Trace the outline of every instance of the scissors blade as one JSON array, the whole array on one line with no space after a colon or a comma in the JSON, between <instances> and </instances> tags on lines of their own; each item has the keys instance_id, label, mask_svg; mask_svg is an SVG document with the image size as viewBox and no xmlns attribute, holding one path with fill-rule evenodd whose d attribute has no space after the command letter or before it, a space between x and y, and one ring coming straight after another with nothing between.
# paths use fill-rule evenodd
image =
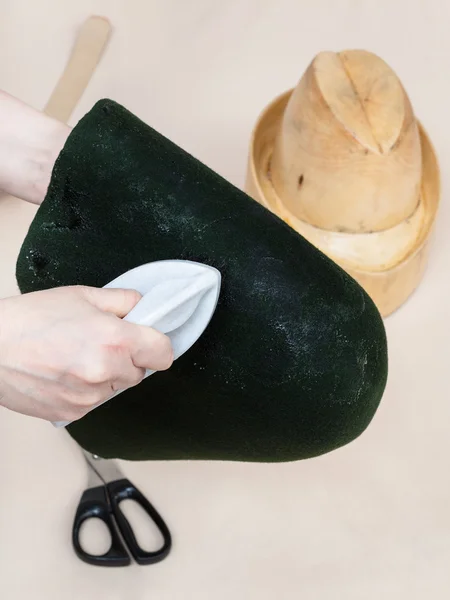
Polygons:
<instances>
[{"instance_id":1,"label":"scissors blade","mask_svg":"<svg viewBox=\"0 0 450 600\"><path fill-rule=\"evenodd\" d=\"M100 486L105 486L105 483L102 477L94 467L90 458L92 455L81 449L87 464L88 470L88 483L87 485L88 489Z\"/></svg>"},{"instance_id":2,"label":"scissors blade","mask_svg":"<svg viewBox=\"0 0 450 600\"><path fill-rule=\"evenodd\" d=\"M114 459L104 459L96 455L83 450L84 455L90 467L102 481L105 485L113 481L117 481L125 477Z\"/></svg>"}]
</instances>

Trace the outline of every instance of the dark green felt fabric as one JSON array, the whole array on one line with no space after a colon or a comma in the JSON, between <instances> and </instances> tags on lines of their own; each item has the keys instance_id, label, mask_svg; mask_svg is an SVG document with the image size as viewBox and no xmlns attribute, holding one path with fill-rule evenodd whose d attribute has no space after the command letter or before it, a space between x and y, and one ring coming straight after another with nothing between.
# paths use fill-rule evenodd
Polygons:
<instances>
[{"instance_id":1,"label":"dark green felt fabric","mask_svg":"<svg viewBox=\"0 0 450 600\"><path fill-rule=\"evenodd\" d=\"M255 461L289 461L317 456L349 443L362 433L372 419L382 396L387 378L387 351L384 327L376 307L359 285L324 255L260 205L113 101L101 100L75 127L56 163L48 193L31 226L18 258L17 279L22 293L75 283L102 286L126 270L150 261L166 259L188 259L212 265L222 271L223 285L218 308L204 336L168 371L154 375L88 414L68 428L71 435L85 448L102 456L136 460L161 459L209 459Z\"/></svg>"}]
</instances>

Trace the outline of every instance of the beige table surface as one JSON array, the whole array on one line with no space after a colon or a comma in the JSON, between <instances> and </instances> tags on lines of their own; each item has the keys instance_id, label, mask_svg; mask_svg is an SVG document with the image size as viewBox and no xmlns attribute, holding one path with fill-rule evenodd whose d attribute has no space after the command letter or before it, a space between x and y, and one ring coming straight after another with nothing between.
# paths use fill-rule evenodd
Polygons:
<instances>
[{"instance_id":1,"label":"beige table surface","mask_svg":"<svg viewBox=\"0 0 450 600\"><path fill-rule=\"evenodd\" d=\"M390 379L382 405L369 431L348 447L319 459L280 466L204 463L166 463L123 464L126 474L159 506L174 534L174 552L162 565L111 570L89 567L74 557L70 542L71 519L87 477L82 458L69 436L45 423L0 410L0 597L6 600L39 599L270 600L401 600L450 598L449 365L450 217L448 198L450 143L450 4L445 0L102 0L0 0L0 87L40 108L44 105L67 59L77 27L92 12L110 17L115 29L109 48L73 117L73 124L101 97L110 97L120 102L236 184L243 186L249 135L258 113L275 95L292 86L318 51L364 48L381 54L399 74L438 151L443 175L443 198L431 262L422 286L406 306L386 321L390 350ZM34 210L23 203L0 200L0 296L15 294L14 260Z\"/></svg>"}]
</instances>

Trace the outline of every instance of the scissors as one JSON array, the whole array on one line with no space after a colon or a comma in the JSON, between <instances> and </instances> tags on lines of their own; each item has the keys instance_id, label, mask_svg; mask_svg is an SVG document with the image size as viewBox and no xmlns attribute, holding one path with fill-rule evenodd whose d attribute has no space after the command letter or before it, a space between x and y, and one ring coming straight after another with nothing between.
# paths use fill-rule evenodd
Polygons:
<instances>
[{"instance_id":1,"label":"scissors","mask_svg":"<svg viewBox=\"0 0 450 600\"><path fill-rule=\"evenodd\" d=\"M147 499L123 474L114 460L104 459L82 450L88 465L89 471L88 487L82 495L75 516L72 531L72 541L75 552L80 559L89 564L99 566L127 566L131 564L130 554L139 565L147 565L159 562L166 558L171 549L172 543L170 531L162 518L153 506ZM120 503L126 499L131 499L137 502L144 510L157 527L163 538L163 544L159 550L148 552L142 549L138 544L132 528L120 508ZM102 555L93 555L86 552L80 544L80 530L83 523L92 518L99 518L107 525L111 539L111 545L108 551Z\"/></svg>"}]
</instances>

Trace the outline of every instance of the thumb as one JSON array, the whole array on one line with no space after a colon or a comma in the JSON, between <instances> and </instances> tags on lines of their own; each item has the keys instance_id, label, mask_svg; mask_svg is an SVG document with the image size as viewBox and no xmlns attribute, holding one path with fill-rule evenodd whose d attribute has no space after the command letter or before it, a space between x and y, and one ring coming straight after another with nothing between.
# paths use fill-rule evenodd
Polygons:
<instances>
[{"instance_id":1,"label":"thumb","mask_svg":"<svg viewBox=\"0 0 450 600\"><path fill-rule=\"evenodd\" d=\"M88 302L100 310L111 313L121 318L125 317L134 307L138 303L142 296L138 291L130 289L112 288L100 288L80 286L80 291Z\"/></svg>"}]
</instances>

